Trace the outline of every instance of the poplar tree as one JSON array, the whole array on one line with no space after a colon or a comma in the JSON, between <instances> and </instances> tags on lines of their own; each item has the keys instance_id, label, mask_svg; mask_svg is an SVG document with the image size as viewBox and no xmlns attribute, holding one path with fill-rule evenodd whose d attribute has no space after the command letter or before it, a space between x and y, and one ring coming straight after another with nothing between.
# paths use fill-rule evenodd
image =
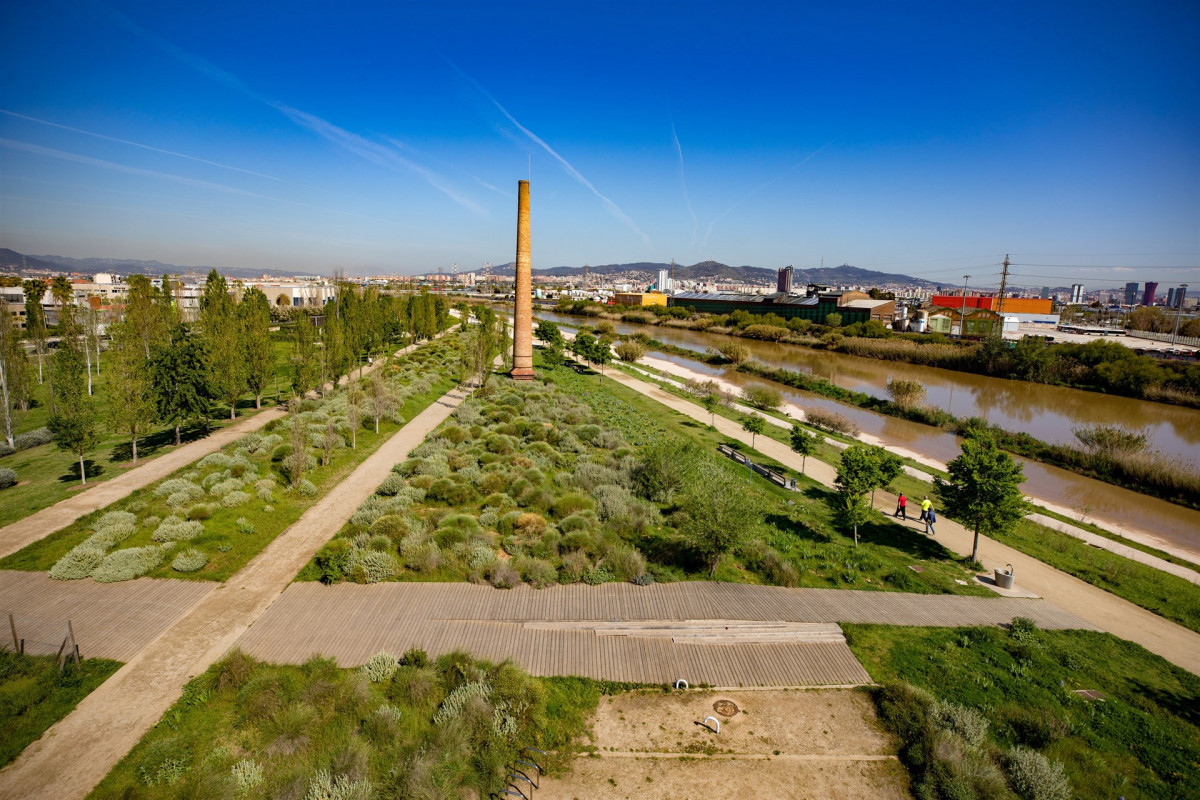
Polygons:
<instances>
[{"instance_id":1,"label":"poplar tree","mask_svg":"<svg viewBox=\"0 0 1200 800\"><path fill-rule=\"evenodd\" d=\"M258 288L252 288L245 294L239 307L241 326L243 354L247 385L255 397L255 408L260 409L262 396L275 370L275 362L270 335L270 308L268 298Z\"/></svg>"},{"instance_id":2,"label":"poplar tree","mask_svg":"<svg viewBox=\"0 0 1200 800\"><path fill-rule=\"evenodd\" d=\"M312 322L308 314L299 314L296 319L294 345L292 361L293 365L293 386L296 394L302 397L315 386L316 352Z\"/></svg>"},{"instance_id":3,"label":"poplar tree","mask_svg":"<svg viewBox=\"0 0 1200 800\"><path fill-rule=\"evenodd\" d=\"M156 305L156 292L148 277L141 275L131 275L128 280L129 289L126 300L125 311L125 319L132 327L142 344L144 357L149 357L151 349L165 338L166 325Z\"/></svg>"},{"instance_id":4,"label":"poplar tree","mask_svg":"<svg viewBox=\"0 0 1200 800\"><path fill-rule=\"evenodd\" d=\"M55 410L47 423L58 448L75 454L78 458L82 485L86 485L85 453L99 442L99 435L94 400L87 394L84 374L85 364L82 355L73 347L59 347L53 358L53 367L57 380L54 387L55 399Z\"/></svg>"},{"instance_id":5,"label":"poplar tree","mask_svg":"<svg viewBox=\"0 0 1200 800\"><path fill-rule=\"evenodd\" d=\"M230 419L236 418L236 401L246 389L246 364L240 324L228 293L228 285L224 277L214 269L209 273L201 301L201 326L207 343L210 360L210 378L214 395L230 405Z\"/></svg>"},{"instance_id":6,"label":"poplar tree","mask_svg":"<svg viewBox=\"0 0 1200 800\"><path fill-rule=\"evenodd\" d=\"M107 384L109 400L109 424L112 431L130 436L132 461L136 465L138 458L137 443L139 438L148 432L156 417L156 405L149 360L144 354L143 341L133 322L125 321L111 325L110 378Z\"/></svg>"},{"instance_id":7,"label":"poplar tree","mask_svg":"<svg viewBox=\"0 0 1200 800\"><path fill-rule=\"evenodd\" d=\"M150 372L157 412L160 419L174 427L176 445L180 444L180 428L183 421L199 418L207 420L212 393L208 379L209 359L205 341L201 337L190 335L186 326L180 325L171 332L168 341L158 345L151 351Z\"/></svg>"},{"instance_id":8,"label":"poplar tree","mask_svg":"<svg viewBox=\"0 0 1200 800\"><path fill-rule=\"evenodd\" d=\"M331 313L326 315L322 333L323 357L327 373L335 389L342 376L348 373L348 356L345 343L344 324L333 308Z\"/></svg>"},{"instance_id":9,"label":"poplar tree","mask_svg":"<svg viewBox=\"0 0 1200 800\"><path fill-rule=\"evenodd\" d=\"M14 447L14 429L16 425L16 408L27 409L29 401L29 383L28 362L23 348L18 338L18 330L13 326L11 314L5 309L0 308L0 397L3 403L4 438L9 447Z\"/></svg>"},{"instance_id":10,"label":"poplar tree","mask_svg":"<svg viewBox=\"0 0 1200 800\"><path fill-rule=\"evenodd\" d=\"M371 375L369 401L371 413L374 419L374 433L379 434L379 423L382 418L396 410L396 398L384 381L380 374L377 370Z\"/></svg>"},{"instance_id":11,"label":"poplar tree","mask_svg":"<svg viewBox=\"0 0 1200 800\"><path fill-rule=\"evenodd\" d=\"M31 279L23 282L22 286L25 298L26 318L26 329L29 339L33 342L35 352L38 358L38 382L40 386L44 381L44 361L47 351L47 330L42 300L47 290L47 286L44 281Z\"/></svg>"}]
</instances>

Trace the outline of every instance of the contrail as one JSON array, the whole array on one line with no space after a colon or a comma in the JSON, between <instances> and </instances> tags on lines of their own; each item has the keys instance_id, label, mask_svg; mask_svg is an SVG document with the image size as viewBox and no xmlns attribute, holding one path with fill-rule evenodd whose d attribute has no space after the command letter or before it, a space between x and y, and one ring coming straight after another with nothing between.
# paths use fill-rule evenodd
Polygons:
<instances>
[{"instance_id":1,"label":"contrail","mask_svg":"<svg viewBox=\"0 0 1200 800\"><path fill-rule=\"evenodd\" d=\"M673 120L671 121L671 129L673 140L679 159L681 183L687 209L693 221L693 231L691 245L689 246L694 246L696 237L698 232L698 220L693 209L688 192L685 175L684 166L684 161L681 146L678 138Z\"/></svg>"},{"instance_id":2,"label":"contrail","mask_svg":"<svg viewBox=\"0 0 1200 800\"><path fill-rule=\"evenodd\" d=\"M626 224L643 239L646 246L650 248L650 239L625 212L610 199L602 193L563 157L539 137L523 125L502 105L476 81L460 69L453 61L443 55L443 59L465 80L471 84L482 94L518 129L555 159L569 175L592 192L604 203L611 213Z\"/></svg>"},{"instance_id":3,"label":"contrail","mask_svg":"<svg viewBox=\"0 0 1200 800\"><path fill-rule=\"evenodd\" d=\"M5 109L0 109L1 114L76 133L144 149L149 151L181 158L228 170L284 183L292 183L281 178L189 155L107 135L41 119Z\"/></svg>"},{"instance_id":4,"label":"contrail","mask_svg":"<svg viewBox=\"0 0 1200 800\"><path fill-rule=\"evenodd\" d=\"M110 14L132 32L193 69L222 83L242 94L282 113L294 123L311 131L357 155L378 164L391 167L400 166L415 172L432 186L445 194L457 203L477 213L487 216L487 211L477 204L451 190L441 176L382 147L316 116L271 99L252 89L235 75L218 67L202 57L189 52L139 26L119 11L110 7L106 7Z\"/></svg>"},{"instance_id":5,"label":"contrail","mask_svg":"<svg viewBox=\"0 0 1200 800\"><path fill-rule=\"evenodd\" d=\"M0 137L0 146L40 156L97 167L139 176L156 178L212 190L224 192L251 198L261 199L334 213L376 219L380 218L305 203L253 192L222 184L184 176L136 167L25 142Z\"/></svg>"},{"instance_id":6,"label":"contrail","mask_svg":"<svg viewBox=\"0 0 1200 800\"><path fill-rule=\"evenodd\" d=\"M707 226L706 233L701 246L706 245L710 234L715 224L758 192L781 179L813 158L833 143L831 140L803 159L772 178L753 189L715 218Z\"/></svg>"}]
</instances>

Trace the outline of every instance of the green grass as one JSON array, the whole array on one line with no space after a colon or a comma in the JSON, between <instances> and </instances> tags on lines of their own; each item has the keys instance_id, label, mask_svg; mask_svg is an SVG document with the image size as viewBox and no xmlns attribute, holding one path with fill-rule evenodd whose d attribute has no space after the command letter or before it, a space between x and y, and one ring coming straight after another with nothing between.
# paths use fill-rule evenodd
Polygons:
<instances>
[{"instance_id":1,"label":"green grass","mask_svg":"<svg viewBox=\"0 0 1200 800\"><path fill-rule=\"evenodd\" d=\"M50 656L28 656L0 650L0 732L0 767L9 763L29 744L37 739L50 727L69 713L85 697L118 669L121 663L104 659L84 659L77 668L70 659L64 672L59 672L57 658Z\"/></svg>"},{"instance_id":2,"label":"green grass","mask_svg":"<svg viewBox=\"0 0 1200 800\"><path fill-rule=\"evenodd\" d=\"M318 490L309 498L286 486L286 481L273 471L278 465L271 462L267 454L253 459L261 477L274 477L279 485L268 502L253 496L250 501L233 508L223 508L215 498L205 498L192 505L203 504L211 508L211 516L204 521L204 533L175 549L194 547L207 553L210 562L198 572L180 573L172 569L169 557L162 565L146 574L152 577L168 577L223 581L229 578L339 483L402 426L386 418L381 421L378 435L367 421L357 435L357 448L341 447L334 450L330 464L308 471L305 476ZM184 515L186 510L172 512L164 498L155 496L154 489L165 481L199 473L196 464L191 464L117 502L82 517L70 525L1 560L0 569L45 571L89 536L96 522L108 511L131 511L139 516L138 530L121 544L122 548L151 545L154 528L139 524L148 517L164 518L170 514ZM428 391L407 396L398 413L407 421L455 386L449 365L436 367L432 363L426 368L437 378ZM423 348L394 362L399 366L411 359L423 364L428 351ZM242 533L237 522L245 518L253 527L253 533ZM235 441L220 451L232 456L240 445ZM430 347L451 352L444 339Z\"/></svg>"},{"instance_id":3,"label":"green grass","mask_svg":"<svg viewBox=\"0 0 1200 800\"><path fill-rule=\"evenodd\" d=\"M997 757L1014 744L1032 747L1064 765L1076 798L1195 798L1200 791L1200 679L1136 645L1106 634L1083 631L1039 631L1035 629L965 628L958 629L844 625L850 647L876 682L903 681L981 713L989 722L985 751ZM901 757L913 771L914 783L938 778L934 752L919 750L920 736L912 734L913 710L895 702L896 693L879 693L881 711L897 730L903 729ZM1104 702L1090 702L1071 692L1078 689L1094 689L1106 696ZM986 796L1013 797L1008 792Z\"/></svg>"},{"instance_id":4,"label":"green grass","mask_svg":"<svg viewBox=\"0 0 1200 800\"><path fill-rule=\"evenodd\" d=\"M537 759L548 771L559 772L569 763L601 695L631 687L576 678L536 679L509 662L493 664L454 652L426 664L423 653L409 652L391 675L372 682L359 670L340 669L332 660L316 658L301 666L270 665L236 652L186 685L182 698L89 795L93 798L262 797L316 797L309 792L319 771L368 791L338 797L485 797L503 787L505 771L520 757L519 748L532 745L551 754ZM490 688L451 714L446 700L458 689L474 682ZM257 784L238 786L237 765L249 760L261 769Z\"/></svg>"}]
</instances>

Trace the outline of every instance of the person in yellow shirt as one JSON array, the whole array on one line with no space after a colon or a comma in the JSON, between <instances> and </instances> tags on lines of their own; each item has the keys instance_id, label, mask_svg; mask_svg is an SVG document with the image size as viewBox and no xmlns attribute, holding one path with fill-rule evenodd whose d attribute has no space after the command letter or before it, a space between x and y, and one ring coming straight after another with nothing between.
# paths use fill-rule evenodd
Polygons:
<instances>
[{"instance_id":1,"label":"person in yellow shirt","mask_svg":"<svg viewBox=\"0 0 1200 800\"><path fill-rule=\"evenodd\" d=\"M921 504L921 511L920 520L923 521L927 518L929 510L933 505L931 500L926 495Z\"/></svg>"}]
</instances>

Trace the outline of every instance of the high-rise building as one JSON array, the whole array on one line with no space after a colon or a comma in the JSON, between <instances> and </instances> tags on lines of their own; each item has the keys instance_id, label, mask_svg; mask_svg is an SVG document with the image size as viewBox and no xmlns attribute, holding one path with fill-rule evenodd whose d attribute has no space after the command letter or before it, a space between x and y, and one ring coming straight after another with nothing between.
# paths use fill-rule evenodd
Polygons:
<instances>
[{"instance_id":1,"label":"high-rise building","mask_svg":"<svg viewBox=\"0 0 1200 800\"><path fill-rule=\"evenodd\" d=\"M665 293L670 291L670 279L668 269L663 268L658 271L658 277L655 289L659 291Z\"/></svg>"},{"instance_id":2,"label":"high-rise building","mask_svg":"<svg viewBox=\"0 0 1200 800\"><path fill-rule=\"evenodd\" d=\"M1124 304L1131 306L1137 303L1137 292L1139 284L1136 282L1126 282L1125 289Z\"/></svg>"},{"instance_id":3,"label":"high-rise building","mask_svg":"<svg viewBox=\"0 0 1200 800\"><path fill-rule=\"evenodd\" d=\"M1146 281L1144 285L1144 291L1142 305L1146 306L1150 306L1154 304L1156 297L1156 291L1158 286L1157 282Z\"/></svg>"},{"instance_id":4,"label":"high-rise building","mask_svg":"<svg viewBox=\"0 0 1200 800\"><path fill-rule=\"evenodd\" d=\"M1070 302L1073 304L1082 304L1084 295L1084 284L1073 284L1071 288L1071 298Z\"/></svg>"},{"instance_id":5,"label":"high-rise building","mask_svg":"<svg viewBox=\"0 0 1200 800\"><path fill-rule=\"evenodd\" d=\"M1168 295L1167 307L1171 309L1176 309L1182 306L1186 292L1186 288L1182 286L1175 288L1169 288Z\"/></svg>"},{"instance_id":6,"label":"high-rise building","mask_svg":"<svg viewBox=\"0 0 1200 800\"><path fill-rule=\"evenodd\" d=\"M1041 290L1040 295L1040 299L1050 299L1051 295L1050 291L1050 287L1044 286Z\"/></svg>"},{"instance_id":7,"label":"high-rise building","mask_svg":"<svg viewBox=\"0 0 1200 800\"><path fill-rule=\"evenodd\" d=\"M793 266L789 266L778 270L777 277L777 291L782 293L791 294L793 287Z\"/></svg>"}]
</instances>

